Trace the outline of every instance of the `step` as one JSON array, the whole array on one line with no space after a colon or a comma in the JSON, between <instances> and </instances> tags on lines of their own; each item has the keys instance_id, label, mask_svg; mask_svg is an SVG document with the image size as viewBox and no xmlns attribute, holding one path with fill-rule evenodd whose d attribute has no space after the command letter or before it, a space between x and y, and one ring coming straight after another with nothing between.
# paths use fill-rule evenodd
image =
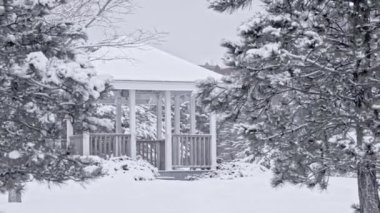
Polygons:
<instances>
[{"instance_id":1,"label":"step","mask_svg":"<svg viewBox=\"0 0 380 213\"><path fill-rule=\"evenodd\" d=\"M175 178L174 177L166 176L160 176L162 175L159 176L155 179L164 180L175 180Z\"/></svg>"},{"instance_id":2,"label":"step","mask_svg":"<svg viewBox=\"0 0 380 213\"><path fill-rule=\"evenodd\" d=\"M167 180L190 180L189 178L192 176L200 175L211 171L209 170L180 170L166 171L160 170L159 172L160 176L156 179Z\"/></svg>"}]
</instances>

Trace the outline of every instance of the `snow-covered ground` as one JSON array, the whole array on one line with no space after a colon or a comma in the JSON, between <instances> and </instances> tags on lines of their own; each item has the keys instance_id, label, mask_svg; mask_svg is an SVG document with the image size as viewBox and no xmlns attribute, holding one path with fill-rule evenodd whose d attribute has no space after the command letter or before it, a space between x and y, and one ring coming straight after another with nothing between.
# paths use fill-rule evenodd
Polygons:
<instances>
[{"instance_id":1,"label":"snow-covered ground","mask_svg":"<svg viewBox=\"0 0 380 213\"><path fill-rule=\"evenodd\" d=\"M133 176L126 174L103 178L89 184L84 187L77 184L69 184L61 186L54 186L50 188L33 183L29 185L23 197L24 201L22 204L7 204L5 195L0 195L0 213L116 213L121 212L144 213L274 213L317 213L326 212L343 213L352 212L350 205L357 202L355 179L345 178L331 178L329 189L323 192L292 186L285 186L274 190L270 185L269 174L258 171L253 177L238 178L232 180L210 179L195 181L166 181L162 180L144 181L133 181Z\"/></svg>"}]
</instances>

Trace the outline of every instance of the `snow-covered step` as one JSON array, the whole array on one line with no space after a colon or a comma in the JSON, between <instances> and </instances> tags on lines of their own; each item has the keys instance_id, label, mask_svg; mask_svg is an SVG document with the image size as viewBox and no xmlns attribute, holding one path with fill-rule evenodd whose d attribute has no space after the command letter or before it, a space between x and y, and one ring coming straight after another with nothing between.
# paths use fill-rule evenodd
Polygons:
<instances>
[{"instance_id":1,"label":"snow-covered step","mask_svg":"<svg viewBox=\"0 0 380 213\"><path fill-rule=\"evenodd\" d=\"M160 176L156 179L169 180L191 180L191 177L203 174L209 172L209 170L188 170L182 171L184 170L177 170L179 171L173 170L175 171L159 171Z\"/></svg>"},{"instance_id":2,"label":"snow-covered step","mask_svg":"<svg viewBox=\"0 0 380 213\"><path fill-rule=\"evenodd\" d=\"M162 180L175 180L175 178L174 177L166 176L161 176L161 175L157 177L157 179Z\"/></svg>"}]
</instances>

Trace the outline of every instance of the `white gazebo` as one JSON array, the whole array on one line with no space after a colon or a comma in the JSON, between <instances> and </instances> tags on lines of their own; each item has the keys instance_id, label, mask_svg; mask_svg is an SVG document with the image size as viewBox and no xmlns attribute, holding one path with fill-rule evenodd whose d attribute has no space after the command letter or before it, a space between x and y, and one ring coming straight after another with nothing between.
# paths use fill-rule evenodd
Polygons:
<instances>
[{"instance_id":1,"label":"white gazebo","mask_svg":"<svg viewBox=\"0 0 380 213\"><path fill-rule=\"evenodd\" d=\"M67 121L67 142L76 154L89 155L111 155L116 156L127 155L134 159L139 155L160 169L169 171L180 168L199 168L216 169L216 118L214 114L210 113L210 130L208 134L197 134L196 127L196 98L194 94L196 90L196 81L211 77L217 79L222 77L218 74L152 47L130 49L114 48L102 49L95 54L100 59L93 62L98 74L112 76L112 81L115 97L111 100L102 100L107 103L116 105L115 133L83 133L74 135L71 123ZM137 140L136 133L136 100L154 97L157 105L157 140ZM184 134L180 128L180 104L184 97L190 101L190 133ZM130 125L129 134L123 134L122 129L122 104L129 104L129 121ZM172 97L174 101L174 124L172 124Z\"/></svg>"}]
</instances>

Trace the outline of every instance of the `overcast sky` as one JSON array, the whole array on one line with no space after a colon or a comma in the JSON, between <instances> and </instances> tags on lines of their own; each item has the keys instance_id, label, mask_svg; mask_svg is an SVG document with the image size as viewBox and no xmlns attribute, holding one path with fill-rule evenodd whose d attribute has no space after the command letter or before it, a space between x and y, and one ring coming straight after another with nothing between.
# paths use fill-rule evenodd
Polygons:
<instances>
[{"instance_id":1,"label":"overcast sky","mask_svg":"<svg viewBox=\"0 0 380 213\"><path fill-rule=\"evenodd\" d=\"M167 32L168 34L160 45L154 45L158 48L197 64L203 64L207 62L214 64L222 64L221 59L225 51L220 45L223 39L231 40L236 39L236 29L242 22L250 18L258 10L258 6L253 6L249 9L244 10L233 14L221 14L207 8L208 6L207 0L135 0L138 6L134 11L134 14L127 16L125 21L121 26L127 31L138 28Z\"/></svg>"}]
</instances>

